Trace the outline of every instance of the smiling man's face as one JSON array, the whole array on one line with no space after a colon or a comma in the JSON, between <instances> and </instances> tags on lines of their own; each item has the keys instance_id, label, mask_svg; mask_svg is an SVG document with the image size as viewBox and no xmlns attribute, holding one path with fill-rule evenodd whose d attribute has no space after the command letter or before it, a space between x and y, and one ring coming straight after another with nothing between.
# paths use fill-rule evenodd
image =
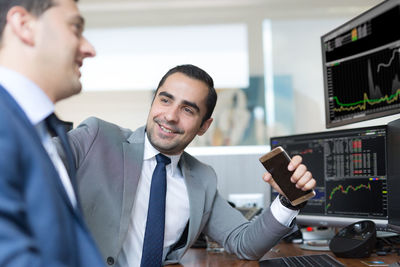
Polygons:
<instances>
[{"instance_id":1,"label":"smiling man's face","mask_svg":"<svg viewBox=\"0 0 400 267\"><path fill-rule=\"evenodd\" d=\"M178 72L169 76L158 90L151 107L147 121L146 129L149 141L156 149L165 154L170 155L175 155L181 153L194 138L197 135L205 134L212 121L211 117L202 124L202 120L206 113L206 98L208 94L208 86L203 82L189 77L184 74Z\"/></svg>"}]
</instances>

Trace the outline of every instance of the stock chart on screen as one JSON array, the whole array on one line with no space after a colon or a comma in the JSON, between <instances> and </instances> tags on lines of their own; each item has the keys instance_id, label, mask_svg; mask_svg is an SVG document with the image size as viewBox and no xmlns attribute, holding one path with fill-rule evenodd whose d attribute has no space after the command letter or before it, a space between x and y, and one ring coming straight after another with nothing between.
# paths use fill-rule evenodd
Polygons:
<instances>
[{"instance_id":1,"label":"stock chart on screen","mask_svg":"<svg viewBox=\"0 0 400 267\"><path fill-rule=\"evenodd\" d=\"M295 135L271 138L271 147L282 146L290 156L299 155L303 158L303 162L311 172L317 183L315 190L317 195L309 201L306 207L302 209L301 214L306 215L357 218L379 219L387 220L388 199L387 188L387 171L386 162L387 154L386 147L387 138L386 125L363 128Z\"/></svg>"},{"instance_id":2,"label":"stock chart on screen","mask_svg":"<svg viewBox=\"0 0 400 267\"><path fill-rule=\"evenodd\" d=\"M400 10L399 1L388 1L372 9L321 37L324 75L326 118L326 124L328 128L397 113L400 112L400 33L395 25L400 25Z\"/></svg>"}]
</instances>

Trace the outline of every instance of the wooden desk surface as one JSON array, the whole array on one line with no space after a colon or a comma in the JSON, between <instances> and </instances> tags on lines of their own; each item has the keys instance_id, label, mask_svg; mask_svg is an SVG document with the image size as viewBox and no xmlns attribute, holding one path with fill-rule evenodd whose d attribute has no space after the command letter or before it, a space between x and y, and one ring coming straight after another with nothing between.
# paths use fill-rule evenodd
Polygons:
<instances>
[{"instance_id":1,"label":"wooden desk surface","mask_svg":"<svg viewBox=\"0 0 400 267\"><path fill-rule=\"evenodd\" d=\"M221 253L217 253L207 252L206 249L190 249L183 258L180 265L168 265L171 266L198 267L204 266L209 267L224 267L228 266L237 267L254 267L259 266L258 261L252 261L240 260L235 256L225 252ZM290 256L317 254L327 253L333 256L333 254L329 252L323 252L303 250L296 244L287 244L281 243L276 246L262 258L263 259ZM360 266L366 267L368 266L361 261L374 261L378 260L383 261L387 264L394 263L400 260L400 256L396 254L391 254L387 256L377 256L373 253L371 257L362 259L353 259L335 258L346 266L353 267Z\"/></svg>"}]
</instances>

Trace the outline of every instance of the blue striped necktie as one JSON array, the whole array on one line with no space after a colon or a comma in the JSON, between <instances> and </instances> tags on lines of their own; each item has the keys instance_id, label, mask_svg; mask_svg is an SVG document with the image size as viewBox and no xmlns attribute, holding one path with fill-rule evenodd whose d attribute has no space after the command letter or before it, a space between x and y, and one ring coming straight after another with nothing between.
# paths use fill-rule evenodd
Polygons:
<instances>
[{"instance_id":1,"label":"blue striped necktie","mask_svg":"<svg viewBox=\"0 0 400 267\"><path fill-rule=\"evenodd\" d=\"M141 267L160 267L162 263L162 259L164 238L165 216L166 182L166 167L171 161L169 158L161 154L156 155L157 164L152 177L150 192L148 212L143 246L141 263Z\"/></svg>"}]
</instances>

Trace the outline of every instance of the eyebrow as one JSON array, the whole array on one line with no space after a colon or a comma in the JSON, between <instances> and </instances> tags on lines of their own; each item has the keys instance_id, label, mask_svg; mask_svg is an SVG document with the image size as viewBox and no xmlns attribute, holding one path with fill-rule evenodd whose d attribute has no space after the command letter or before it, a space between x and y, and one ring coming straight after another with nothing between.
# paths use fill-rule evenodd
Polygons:
<instances>
[{"instance_id":1,"label":"eyebrow","mask_svg":"<svg viewBox=\"0 0 400 267\"><path fill-rule=\"evenodd\" d=\"M70 19L71 23L79 23L80 25L81 30L83 31L85 25L85 21L83 17L81 15L78 15L74 16Z\"/></svg>"},{"instance_id":2,"label":"eyebrow","mask_svg":"<svg viewBox=\"0 0 400 267\"><path fill-rule=\"evenodd\" d=\"M193 108L199 113L200 113L200 109L196 103L190 101L184 100L183 99L182 103ZM175 100L175 97L167 92L163 91L159 93L159 96L164 96L169 98L173 100Z\"/></svg>"}]
</instances>

